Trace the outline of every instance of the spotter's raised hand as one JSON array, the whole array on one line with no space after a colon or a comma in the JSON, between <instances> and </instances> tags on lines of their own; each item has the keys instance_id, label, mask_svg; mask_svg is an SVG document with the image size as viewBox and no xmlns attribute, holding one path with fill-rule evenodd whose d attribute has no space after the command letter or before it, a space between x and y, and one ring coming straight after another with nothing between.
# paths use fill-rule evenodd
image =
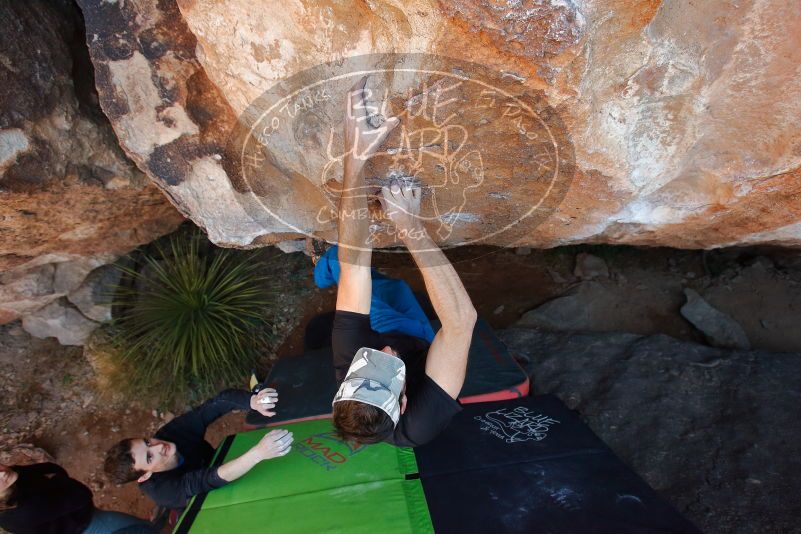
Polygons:
<instances>
[{"instance_id":1,"label":"spotter's raised hand","mask_svg":"<svg viewBox=\"0 0 801 534\"><path fill-rule=\"evenodd\" d=\"M271 417L275 415L274 409L278 401L278 394L276 390L272 388L266 388L261 390L258 394L252 396L250 402L250 407L264 416Z\"/></svg>"}]
</instances>

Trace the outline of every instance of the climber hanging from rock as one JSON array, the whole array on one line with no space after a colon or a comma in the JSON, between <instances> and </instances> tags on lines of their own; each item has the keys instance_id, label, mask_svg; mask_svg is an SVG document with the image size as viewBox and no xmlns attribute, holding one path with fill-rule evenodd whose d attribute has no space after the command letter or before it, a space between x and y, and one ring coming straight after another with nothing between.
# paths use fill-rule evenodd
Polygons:
<instances>
[{"instance_id":1,"label":"climber hanging from rock","mask_svg":"<svg viewBox=\"0 0 801 534\"><path fill-rule=\"evenodd\" d=\"M363 444L386 441L399 446L417 446L432 440L462 408L457 399L464 382L469 348L477 314L466 291L454 268L428 234L420 219L421 188L419 184L394 179L380 191L379 197L385 216L395 225L395 234L408 249L421 271L430 300L442 326L436 334L408 285L403 281L388 278L371 269L372 243L369 215L358 217L353 214L369 214L363 170L364 165L399 122L395 116L376 121L367 103L366 76L352 88L348 96L345 135L344 179L339 208L339 246L330 248L315 265L315 282L321 287L339 284L332 333L333 359L340 387L333 400L333 424L340 436L349 442Z\"/></svg>"}]
</instances>

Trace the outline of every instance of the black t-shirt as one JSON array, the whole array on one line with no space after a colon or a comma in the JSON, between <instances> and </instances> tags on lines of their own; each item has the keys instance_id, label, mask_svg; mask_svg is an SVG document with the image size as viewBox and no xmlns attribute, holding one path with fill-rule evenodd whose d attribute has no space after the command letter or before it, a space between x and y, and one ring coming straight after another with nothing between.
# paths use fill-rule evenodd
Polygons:
<instances>
[{"instance_id":1,"label":"black t-shirt","mask_svg":"<svg viewBox=\"0 0 801 534\"><path fill-rule=\"evenodd\" d=\"M64 469L54 463L42 463L26 466L13 466L19 477L14 485L14 495L9 503L12 507L0 512L0 527L14 534L80 534L86 529L91 521L94 510L91 490L78 481L69 477Z\"/></svg>"},{"instance_id":2,"label":"black t-shirt","mask_svg":"<svg viewBox=\"0 0 801 534\"><path fill-rule=\"evenodd\" d=\"M416 337L398 333L388 333L380 334L371 329L369 315L338 310L335 315L332 332L333 361L338 382L343 380L358 349L364 347L380 350L387 346L392 347L399 355L406 365L406 384L407 406L392 434L387 441L398 446L413 447L426 443L438 435L447 425L453 416L461 410L461 405L447 393L425 373L425 360L429 346L426 341Z\"/></svg>"},{"instance_id":3,"label":"black t-shirt","mask_svg":"<svg viewBox=\"0 0 801 534\"><path fill-rule=\"evenodd\" d=\"M154 436L158 439L174 442L183 461L179 466L171 470L155 473L146 481L139 485L140 489L157 504L172 509L183 509L194 495L203 494L223 486L229 483L219 476L217 467L210 466L215 450L205 439L205 433L208 426L222 416L232 411L249 409L251 393L243 390L229 389L220 393L200 406L174 419L159 429Z\"/></svg>"}]
</instances>

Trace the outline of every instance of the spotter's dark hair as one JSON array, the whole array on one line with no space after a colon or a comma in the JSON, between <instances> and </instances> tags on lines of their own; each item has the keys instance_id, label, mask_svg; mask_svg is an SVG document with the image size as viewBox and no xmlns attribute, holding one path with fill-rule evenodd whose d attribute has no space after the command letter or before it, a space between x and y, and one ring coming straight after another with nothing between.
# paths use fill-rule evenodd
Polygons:
<instances>
[{"instance_id":1,"label":"spotter's dark hair","mask_svg":"<svg viewBox=\"0 0 801 534\"><path fill-rule=\"evenodd\" d=\"M134 469L134 459L131 448L134 439L129 438L120 441L107 451L104 463L104 471L107 477L116 484L124 484L136 480L146 472Z\"/></svg>"}]
</instances>

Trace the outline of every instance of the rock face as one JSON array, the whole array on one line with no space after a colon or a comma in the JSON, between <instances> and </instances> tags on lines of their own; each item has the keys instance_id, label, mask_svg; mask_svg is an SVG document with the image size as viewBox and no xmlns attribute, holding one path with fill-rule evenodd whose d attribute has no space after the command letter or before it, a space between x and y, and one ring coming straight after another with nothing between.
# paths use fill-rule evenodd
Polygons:
<instances>
[{"instance_id":1,"label":"rock face","mask_svg":"<svg viewBox=\"0 0 801 534\"><path fill-rule=\"evenodd\" d=\"M594 431L633 469L704 532L715 533L738 532L753 533L794 531L801 508L797 496L801 490L801 480L793 475L801 470L801 459L796 451L801 429L796 416L799 391L797 377L801 369L801 354L731 351L680 341L665 335L646 336L624 333L559 333L516 327L501 332L501 337L512 351L528 358L533 393L553 393L582 415Z\"/></svg>"},{"instance_id":2,"label":"rock face","mask_svg":"<svg viewBox=\"0 0 801 534\"><path fill-rule=\"evenodd\" d=\"M43 449L34 446L30 444L20 444L13 446L7 446L0 450L0 463L8 466L23 465L29 465L39 463L55 461L52 456Z\"/></svg>"},{"instance_id":3,"label":"rock face","mask_svg":"<svg viewBox=\"0 0 801 534\"><path fill-rule=\"evenodd\" d=\"M703 333L709 344L716 347L746 350L750 349L750 343L744 330L736 321L726 314L714 308L695 291L685 287L684 291L687 301L680 310L682 315Z\"/></svg>"},{"instance_id":4,"label":"rock face","mask_svg":"<svg viewBox=\"0 0 801 534\"><path fill-rule=\"evenodd\" d=\"M574 271L574 275L578 278L584 280L592 280L601 277L609 277L608 267L603 259L591 254L581 253L576 256L576 265Z\"/></svg>"},{"instance_id":5,"label":"rock face","mask_svg":"<svg viewBox=\"0 0 801 534\"><path fill-rule=\"evenodd\" d=\"M22 318L22 325L25 330L32 335L39 338L56 337L61 345L74 345L79 346L83 345L98 324L84 316L79 310L71 306L64 299L59 299Z\"/></svg>"},{"instance_id":6,"label":"rock face","mask_svg":"<svg viewBox=\"0 0 801 534\"><path fill-rule=\"evenodd\" d=\"M488 2L382 1L347 5L329 1L288 3L271 0L143 0L135 3L81 0L101 103L127 153L174 202L220 245L247 247L305 235L335 240L334 204L338 194L345 92L362 73L369 73L370 105L390 102L383 112L400 115L403 127L392 134L366 174L374 185L394 175L416 175L428 188L422 207L429 229L445 244L479 243L547 247L582 241L700 248L759 243L801 246L801 97L801 75L801 3L778 0L745 0L736 3L644 0L526 0L501 4ZM376 238L379 245L394 242L389 230Z\"/></svg>"},{"instance_id":7,"label":"rock face","mask_svg":"<svg viewBox=\"0 0 801 534\"><path fill-rule=\"evenodd\" d=\"M535 327L550 330L594 330L602 321L605 314L609 314L610 302L613 309L626 304L612 292L608 291L600 282L586 281L572 288L565 294L555 298L522 315L518 324L527 327Z\"/></svg>"},{"instance_id":8,"label":"rock face","mask_svg":"<svg viewBox=\"0 0 801 534\"><path fill-rule=\"evenodd\" d=\"M88 273L138 246L174 229L183 219L163 195L122 153L108 121L99 109L79 11L70 1L0 2L0 71L4 77L0 89L0 324L30 316L42 310L34 325L58 324L54 317L71 317L84 324L97 317L85 317L64 298L80 288ZM55 335L56 331L37 327L37 335ZM69 325L61 324L57 331Z\"/></svg>"}]
</instances>

